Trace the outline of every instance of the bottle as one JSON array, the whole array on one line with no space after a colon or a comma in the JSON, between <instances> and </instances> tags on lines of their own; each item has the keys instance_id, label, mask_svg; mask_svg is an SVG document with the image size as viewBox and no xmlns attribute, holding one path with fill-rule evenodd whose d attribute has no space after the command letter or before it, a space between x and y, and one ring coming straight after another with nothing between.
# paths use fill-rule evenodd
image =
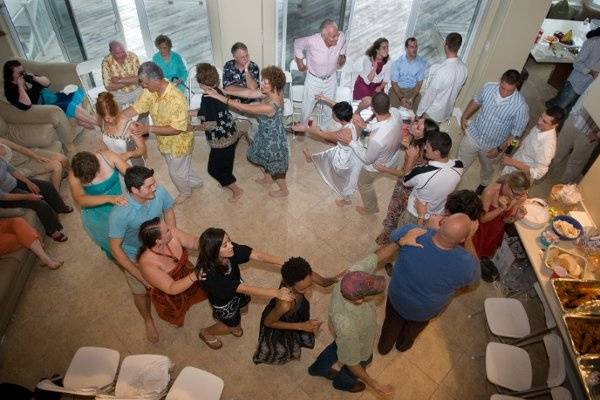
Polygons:
<instances>
[{"instance_id":1,"label":"bottle","mask_svg":"<svg viewBox=\"0 0 600 400\"><path fill-rule=\"evenodd\" d=\"M510 143L508 147L505 149L504 153L508 155L511 155L515 148L519 145L519 141L517 138L513 138Z\"/></svg>"}]
</instances>

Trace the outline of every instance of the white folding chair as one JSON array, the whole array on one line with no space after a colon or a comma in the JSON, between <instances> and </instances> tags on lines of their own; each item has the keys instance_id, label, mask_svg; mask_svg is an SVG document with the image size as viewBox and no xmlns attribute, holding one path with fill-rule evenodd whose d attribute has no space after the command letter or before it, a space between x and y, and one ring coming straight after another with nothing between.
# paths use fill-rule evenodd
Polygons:
<instances>
[{"instance_id":1,"label":"white folding chair","mask_svg":"<svg viewBox=\"0 0 600 400\"><path fill-rule=\"evenodd\" d=\"M80 347L73 357L69 366L64 376L62 386L55 384L52 380L46 379L41 381L36 385L39 389L48 391L64 393L80 396L93 397L103 391L107 391L111 389L116 375L120 359L120 355L118 351L106 348L98 347Z\"/></svg>"},{"instance_id":2,"label":"white folding chair","mask_svg":"<svg viewBox=\"0 0 600 400\"><path fill-rule=\"evenodd\" d=\"M284 97L284 107L283 116L286 117L293 116L294 112L294 109L292 100L291 95L292 97L292 91L291 87L292 81L292 76L290 72L288 71L284 71L285 76L286 80L286 86L287 84L289 89L288 93L288 97Z\"/></svg>"},{"instance_id":3,"label":"white folding chair","mask_svg":"<svg viewBox=\"0 0 600 400\"><path fill-rule=\"evenodd\" d=\"M289 66L290 77L289 88L289 95L292 103L293 109L293 114L298 116L298 121L301 116L301 111L303 99L304 85L294 85L293 80L293 72L299 72L295 60L291 60ZM298 113L295 111L297 106L299 109Z\"/></svg>"},{"instance_id":4,"label":"white folding chair","mask_svg":"<svg viewBox=\"0 0 600 400\"><path fill-rule=\"evenodd\" d=\"M127 400L131 399L158 400L165 396L168 385L170 381L170 370L173 365L171 361L167 356L160 355L141 354L143 355L133 355L125 357L121 365L115 387L114 394L98 394L95 399L102 400Z\"/></svg>"},{"instance_id":5,"label":"white folding chair","mask_svg":"<svg viewBox=\"0 0 600 400\"><path fill-rule=\"evenodd\" d=\"M550 389L550 395L553 400L572 400L572 396L568 389L561 386ZM525 400L525 397L517 397L499 394L495 394L490 397L490 400Z\"/></svg>"},{"instance_id":6,"label":"white folding chair","mask_svg":"<svg viewBox=\"0 0 600 400\"><path fill-rule=\"evenodd\" d=\"M566 375L564 353L560 337L555 334L544 335L543 340L548 358L549 367L545 386L537 387L532 387L532 364L528 353L520 347L494 342L489 342L486 351L486 371L487 379L496 386L511 390L516 395L522 395L547 392L551 393L551 389L559 386L564 382ZM556 393L565 393L559 389Z\"/></svg>"},{"instance_id":7,"label":"white folding chair","mask_svg":"<svg viewBox=\"0 0 600 400\"><path fill-rule=\"evenodd\" d=\"M491 333L499 337L503 337L515 339L519 339L525 337L530 334L530 323L526 312L522 304L519 300L512 298L486 298L484 302L484 307L487 323Z\"/></svg>"},{"instance_id":8,"label":"white folding chair","mask_svg":"<svg viewBox=\"0 0 600 400\"><path fill-rule=\"evenodd\" d=\"M92 107L95 106L96 100L100 92L107 91L103 84L102 77L102 59L93 59L95 60L90 60L79 63L76 67L76 72L84 89Z\"/></svg>"},{"instance_id":9,"label":"white folding chair","mask_svg":"<svg viewBox=\"0 0 600 400\"><path fill-rule=\"evenodd\" d=\"M179 374L166 396L165 400L219 400L224 386L224 383L222 379L206 371L198 369L187 365Z\"/></svg>"}]
</instances>

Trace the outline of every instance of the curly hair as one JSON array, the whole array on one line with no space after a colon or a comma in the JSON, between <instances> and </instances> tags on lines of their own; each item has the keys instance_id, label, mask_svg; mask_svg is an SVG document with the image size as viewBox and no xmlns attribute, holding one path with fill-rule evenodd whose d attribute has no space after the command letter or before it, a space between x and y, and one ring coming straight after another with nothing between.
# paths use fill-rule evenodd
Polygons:
<instances>
[{"instance_id":1,"label":"curly hair","mask_svg":"<svg viewBox=\"0 0 600 400\"><path fill-rule=\"evenodd\" d=\"M196 79L199 84L205 85L213 88L218 86L220 78L217 69L213 65L206 63L201 63L196 65Z\"/></svg>"},{"instance_id":2,"label":"curly hair","mask_svg":"<svg viewBox=\"0 0 600 400\"><path fill-rule=\"evenodd\" d=\"M383 38L379 38L366 50L365 55L369 57L370 59L374 59L376 57L377 53L377 52L383 43L385 43L389 44L389 43L388 39L381 37ZM383 64L386 64L389 59L389 53L387 56L383 58Z\"/></svg>"},{"instance_id":3,"label":"curly hair","mask_svg":"<svg viewBox=\"0 0 600 400\"><path fill-rule=\"evenodd\" d=\"M100 165L98 160L96 156L92 153L87 151L83 151L74 155L71 162L71 168L74 176L80 180L82 184L87 184L91 182L96 176L100 169Z\"/></svg>"},{"instance_id":4,"label":"curly hair","mask_svg":"<svg viewBox=\"0 0 600 400\"><path fill-rule=\"evenodd\" d=\"M162 44L166 44L170 50L172 47L172 43L171 39L167 36L162 34L156 37L154 43L157 48L158 48L158 46Z\"/></svg>"},{"instance_id":5,"label":"curly hair","mask_svg":"<svg viewBox=\"0 0 600 400\"><path fill-rule=\"evenodd\" d=\"M312 270L310 265L304 258L300 257L291 257L282 265L281 269L282 279L285 286L290 287L306 278L306 277L312 273Z\"/></svg>"},{"instance_id":6,"label":"curly hair","mask_svg":"<svg viewBox=\"0 0 600 400\"><path fill-rule=\"evenodd\" d=\"M274 90L278 92L281 92L285 86L286 82L286 78L284 72L279 67L275 66L269 66L262 69L261 74L262 78L268 81L271 85Z\"/></svg>"}]
</instances>

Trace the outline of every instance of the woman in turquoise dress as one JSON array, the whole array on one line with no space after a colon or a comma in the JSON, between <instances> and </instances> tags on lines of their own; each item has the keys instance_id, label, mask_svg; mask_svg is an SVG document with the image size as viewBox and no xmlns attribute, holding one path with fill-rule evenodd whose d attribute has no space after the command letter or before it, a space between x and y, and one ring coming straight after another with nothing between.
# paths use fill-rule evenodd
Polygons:
<instances>
[{"instance_id":1,"label":"woman in turquoise dress","mask_svg":"<svg viewBox=\"0 0 600 400\"><path fill-rule=\"evenodd\" d=\"M81 217L84 228L92 240L102 249L109 259L112 259L108 238L108 218L113 207L127 204L126 198L123 194L121 183L120 174L124 174L128 166L116 153L107 150L95 154L85 151L77 153L71 161L71 169L68 179L73 199L81 208Z\"/></svg>"},{"instance_id":2,"label":"woman in turquoise dress","mask_svg":"<svg viewBox=\"0 0 600 400\"><path fill-rule=\"evenodd\" d=\"M285 179L289 159L286 132L283 123L283 90L286 81L284 72L276 66L268 66L261 71L261 77L260 90L244 89L237 87L233 93L226 88L222 91L227 95L233 95L246 98L261 99L259 103L246 104L231 100L214 89L207 90L205 95L216 99L224 103L237 112L256 115L259 124L257 133L247 152L247 157L249 161L261 167L262 176L254 181L269 186L275 182L279 190L270 191L269 195L276 197L284 197L289 194Z\"/></svg>"},{"instance_id":3,"label":"woman in turquoise dress","mask_svg":"<svg viewBox=\"0 0 600 400\"><path fill-rule=\"evenodd\" d=\"M165 79L176 84L180 91L185 92L185 85L188 75L187 69L182 57L178 53L171 51L172 45L171 39L165 35L158 35L155 40L155 45L159 51L153 55L152 60L155 63L161 68Z\"/></svg>"}]
</instances>

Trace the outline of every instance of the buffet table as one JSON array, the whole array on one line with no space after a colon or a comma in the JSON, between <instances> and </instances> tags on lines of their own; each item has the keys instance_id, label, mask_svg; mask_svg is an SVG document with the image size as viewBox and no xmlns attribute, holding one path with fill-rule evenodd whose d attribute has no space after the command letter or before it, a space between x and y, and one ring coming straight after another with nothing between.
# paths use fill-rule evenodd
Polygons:
<instances>
[{"instance_id":1,"label":"buffet table","mask_svg":"<svg viewBox=\"0 0 600 400\"><path fill-rule=\"evenodd\" d=\"M544 249L543 251L539 240L540 234L547 228L537 229L533 229L518 221L515 225L520 238L541 288L547 304L555 320L558 331L564 342L567 355L567 377L573 388L573 395L575 399L584 398L600 399L600 395L594 393L591 397L587 395L585 388L585 382L577 366L577 356L572 347L563 317L564 314L562 310L558 299L553 289L551 281L552 271L543 264ZM574 241L562 241L558 244L564 249L576 251Z\"/></svg>"}]
</instances>

